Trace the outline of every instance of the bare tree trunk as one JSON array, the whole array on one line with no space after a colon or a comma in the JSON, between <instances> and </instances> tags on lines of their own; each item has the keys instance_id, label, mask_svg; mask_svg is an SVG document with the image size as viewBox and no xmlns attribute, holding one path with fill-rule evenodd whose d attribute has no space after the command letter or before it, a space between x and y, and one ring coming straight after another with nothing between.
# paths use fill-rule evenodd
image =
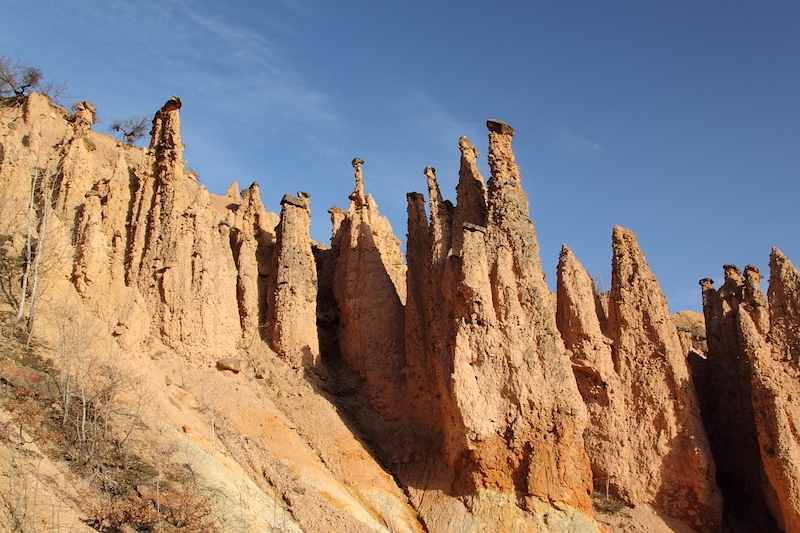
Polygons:
<instances>
[{"instance_id":1,"label":"bare tree trunk","mask_svg":"<svg viewBox=\"0 0 800 533\"><path fill-rule=\"evenodd\" d=\"M44 247L47 234L47 228L51 206L55 183L56 179L51 179L49 184L45 188L45 195L42 201L42 210L39 227L33 271L33 284L30 297L27 346L30 344L33 334L35 315L35 308L41 263L44 255ZM46 178L49 173L49 168L45 170L44 177Z\"/></svg>"},{"instance_id":2,"label":"bare tree trunk","mask_svg":"<svg viewBox=\"0 0 800 533\"><path fill-rule=\"evenodd\" d=\"M36 248L36 256L34 261L33 276L33 281L30 298L28 326L28 334L27 345L30 345L33 334L35 315L35 307L39 278L40 268L43 255L43 248L45 243L47 227L50 198L52 190L48 187L48 193L43 210L42 219L39 232L39 236Z\"/></svg>"},{"instance_id":3,"label":"bare tree trunk","mask_svg":"<svg viewBox=\"0 0 800 533\"><path fill-rule=\"evenodd\" d=\"M38 165L34 167L31 178L30 197L28 210L27 233L25 255L25 268L22 281L22 290L16 321L21 321L24 315L27 293L28 282L30 275L33 250L33 241L34 237L33 233L35 206L36 191L39 174L39 170Z\"/></svg>"}]
</instances>

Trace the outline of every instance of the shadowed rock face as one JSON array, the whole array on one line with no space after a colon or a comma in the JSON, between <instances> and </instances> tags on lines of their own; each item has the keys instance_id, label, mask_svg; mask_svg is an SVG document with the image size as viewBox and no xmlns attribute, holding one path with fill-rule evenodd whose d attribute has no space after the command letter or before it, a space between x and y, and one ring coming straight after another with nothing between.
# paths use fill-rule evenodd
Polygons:
<instances>
[{"instance_id":1,"label":"shadowed rock face","mask_svg":"<svg viewBox=\"0 0 800 533\"><path fill-rule=\"evenodd\" d=\"M724 517L726 523L746 524L755 531L768 530L775 527L766 505L762 491L763 466L760 456L752 397L752 379L751 358L739 341L739 312L750 313L742 305L746 297L745 284L741 271L735 265L724 265L724 284L716 291L711 279L700 280L708 348L707 360L696 360L694 372L708 377L696 383L705 385L706 390L698 390L703 401L702 412L717 466L717 479L725 500ZM761 277L750 267L746 271L749 298L753 303L753 276Z\"/></svg>"},{"instance_id":2,"label":"shadowed rock face","mask_svg":"<svg viewBox=\"0 0 800 533\"><path fill-rule=\"evenodd\" d=\"M210 363L235 352L236 342L241 335L237 300L231 296L236 294L237 273L230 245L230 226L226 224L215 225L215 216L207 190L196 186L195 180L184 172L183 147L180 137L179 99L173 96L154 117L148 161L149 172L142 171L133 202L132 227L134 232L129 249L128 281L137 286L148 302L154 326L159 331L164 342L195 362Z\"/></svg>"},{"instance_id":3,"label":"shadowed rock face","mask_svg":"<svg viewBox=\"0 0 800 533\"><path fill-rule=\"evenodd\" d=\"M396 419L402 407L402 371L404 364L404 332L405 268L400 250L400 242L394 235L387 219L379 215L377 206L371 195L365 194L362 171L363 159L354 159L356 187L352 194L349 209L345 212L334 211L333 216L337 229L331 244L336 258L336 266L333 284L333 292L338 308L338 346L344 372L352 383L345 388L362 389L369 404L384 417Z\"/></svg>"},{"instance_id":4,"label":"shadowed rock face","mask_svg":"<svg viewBox=\"0 0 800 533\"><path fill-rule=\"evenodd\" d=\"M767 503L782 530L792 533L800 532L800 467L797 462L800 454L800 411L797 401L800 395L800 274L797 269L777 248L773 248L770 259L769 304L769 335L763 336L758 320L764 296L757 292L757 280L750 284L756 288L750 293L756 297L742 303L738 314L739 338L745 352L750 358L752 366L752 398L761 456L768 483L765 492Z\"/></svg>"},{"instance_id":5,"label":"shadowed rock face","mask_svg":"<svg viewBox=\"0 0 800 533\"><path fill-rule=\"evenodd\" d=\"M617 226L613 232L612 286L608 302L609 316L604 325L591 279L566 246L562 251L559 266L557 321L566 345L572 351L573 369L584 400L589 408L591 423L586 432L587 451L597 480L608 483L620 497L632 504L651 503L670 515L679 518L699 531L712 532L720 529L722 501L714 479L714 463L700 417L699 408L683 351L665 299L631 231Z\"/></svg>"},{"instance_id":6,"label":"shadowed rock face","mask_svg":"<svg viewBox=\"0 0 800 533\"><path fill-rule=\"evenodd\" d=\"M516 494L524 509L534 510L539 502L562 502L579 510L589 511L590 471L583 445L586 412L572 377L568 356L556 328L552 305L543 277L536 238L511 147L513 129L494 120L489 125L489 160L492 173L486 196L475 162L477 152L465 137L460 140L462 155L457 204L451 211L441 200L433 172L427 172L431 207L431 224L424 224L422 197L409 194L409 301L415 304L406 308L407 324L414 323L422 338L409 338L409 362L416 368L427 366L438 385L429 414L440 417L444 456L454 476L452 492L463 495L500 494ZM498 516L509 510L498 503L493 510ZM431 272L429 284L424 273Z\"/></svg>"}]
</instances>

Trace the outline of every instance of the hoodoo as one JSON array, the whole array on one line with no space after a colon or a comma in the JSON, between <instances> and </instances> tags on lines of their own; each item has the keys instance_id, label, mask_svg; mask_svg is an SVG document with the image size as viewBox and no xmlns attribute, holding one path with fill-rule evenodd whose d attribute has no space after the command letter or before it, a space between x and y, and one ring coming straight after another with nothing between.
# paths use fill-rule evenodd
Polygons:
<instances>
[{"instance_id":1,"label":"hoodoo","mask_svg":"<svg viewBox=\"0 0 800 533\"><path fill-rule=\"evenodd\" d=\"M82 524L81 531L138 530L451 533L784 532L800 533L800 408L800 273L778 249L772 250L768 296L763 297L758 270L725 265L725 283L716 291L711 280L701 281L705 328L689 313L673 317L632 231L616 226L612 232L611 292L596 295L593 282L569 247L561 250L555 301L544 279L538 244L512 145L515 129L500 120L488 120L488 182L480 173L477 148L462 136L455 203L445 199L433 167L424 168L426 195L409 192L406 256L387 219L379 214L362 158L352 160L355 184L346 209L330 208L333 231L330 247L310 240L310 195L231 185L223 197L208 192L186 168L180 129L181 100L174 96L155 114L149 148L137 148L93 131L95 107L83 101L69 113L36 93L0 103L0 381L0 530L56 531L60 524ZM282 199L280 215L267 212L260 198L264 193Z\"/></svg>"},{"instance_id":2,"label":"hoodoo","mask_svg":"<svg viewBox=\"0 0 800 533\"><path fill-rule=\"evenodd\" d=\"M465 137L461 139L462 161L455 208L441 201L432 168L427 170L431 218L429 225L422 223L421 197L409 194L409 289L409 301L415 302L406 314L423 313L413 319L424 332L424 339L408 339L418 352L413 357L417 368L426 360L437 383L431 396L439 405L429 413L440 414L444 457L452 473L450 492L466 502L478 529L491 529L520 520L529 512L531 517L542 516L542 510L554 503L563 511L557 515L562 527L587 527L590 514L591 475L582 437L587 414L570 371L569 359L555 324L555 318L541 268L537 242L511 146L513 128L498 121L489 121L489 160L492 174L486 195L475 163L476 151ZM534 531L533 523L516 531ZM435 281L424 283L429 271Z\"/></svg>"},{"instance_id":3,"label":"hoodoo","mask_svg":"<svg viewBox=\"0 0 800 533\"><path fill-rule=\"evenodd\" d=\"M563 249L559 266L558 295L558 323L567 345L572 352L575 376L590 412L590 426L586 434L586 442L595 478L611 487L624 500L635 505L647 502L703 532L717 532L721 526L722 501L715 479L715 466L701 418L686 359L664 297L632 231L616 226L612 236L612 284L608 299L608 318L604 314L590 278L568 249Z\"/></svg>"}]
</instances>

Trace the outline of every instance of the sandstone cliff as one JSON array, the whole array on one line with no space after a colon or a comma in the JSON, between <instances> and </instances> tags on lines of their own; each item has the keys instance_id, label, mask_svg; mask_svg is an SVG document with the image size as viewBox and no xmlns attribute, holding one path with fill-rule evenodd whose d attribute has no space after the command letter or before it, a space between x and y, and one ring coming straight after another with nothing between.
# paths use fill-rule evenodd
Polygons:
<instances>
[{"instance_id":1,"label":"sandstone cliff","mask_svg":"<svg viewBox=\"0 0 800 533\"><path fill-rule=\"evenodd\" d=\"M541 267L536 239L511 146L513 128L499 121L489 121L489 161L492 175L486 192L474 161L478 153L464 137L460 142L462 158L456 207L442 200L433 169L427 169L431 219L426 224L422 197L409 194L409 303L406 309L406 320L417 328L409 331L409 367L419 374L427 367L431 379L438 382L424 397L429 416L439 416L444 457L452 475L451 486L443 491L462 497L471 513L469 531L491 529L492 519L499 532L523 516L514 501L534 517L554 501L564 527L580 527L590 510L591 476L581 437L587 416L570 371L568 358L557 329ZM536 530L517 525L515 531Z\"/></svg>"},{"instance_id":2,"label":"sandstone cliff","mask_svg":"<svg viewBox=\"0 0 800 533\"><path fill-rule=\"evenodd\" d=\"M59 523L80 520L85 530L176 528L181 519L202 531L515 532L719 531L721 506L711 456L698 409L700 404L726 499L724 532L798 529L797 434L798 273L776 249L772 255L769 305L759 289L757 270L726 267L726 282L718 292L705 280L703 298L708 337L692 315L672 316L632 232L614 228L611 294L597 297L591 279L568 248L561 250L556 303L544 280L537 241L512 148L513 127L489 120L488 183L480 173L477 148L461 137L457 203L444 199L433 167L424 170L428 196L409 192L407 256L367 189L360 158L353 160L355 184L347 210L331 208L332 246L311 242L309 195L266 191L281 200L281 215L266 212L257 183L243 190L234 182L223 197L209 193L184 166L178 98L173 96L155 115L148 149L133 148L92 130L95 107L82 101L69 113L35 93L17 105L0 105L0 294L2 298L0 417L0 463L7 474L0 482L0 528L20 519L28 529L59 530ZM687 354L700 391L698 402L687 364Z\"/></svg>"},{"instance_id":3,"label":"sandstone cliff","mask_svg":"<svg viewBox=\"0 0 800 533\"><path fill-rule=\"evenodd\" d=\"M281 219L263 210L257 184L241 192L234 184L225 196L210 195L183 167L178 98L172 98L155 116L149 149L130 148L90 129L94 109L85 103L73 114L51 105L45 97L33 93L21 107L1 107L0 182L4 321L18 306L24 316L32 315L35 295L37 353L53 362L43 370L58 371L59 396L43 398L11 374L38 376L13 365L3 366L2 379L16 382L20 392L0 390L0 459L9 478L0 484L0 497L10 505L0 516L0 529L15 521L34 530L65 531L79 520L103 530L118 524L123 506L134 506L139 514L126 517L125 527L173 527L178 518L168 502L186 502L193 507L184 526L206 531L274 530L289 531L422 531L417 518L399 487L357 439L328 399L295 368L317 363L316 267L308 234L308 199L285 202ZM103 437L69 433L77 405L107 428ZM86 441L96 448L87 478L78 480L62 460L49 453L73 453L87 461ZM16 263L30 241L36 268L23 292L17 281L26 263ZM20 423L10 405L22 401L34 413ZM78 383L94 403L67 402ZM132 457L141 465L153 465L134 475L128 465ZM13 328L0 335L4 348L17 334ZM50 418L67 424L49 425L51 404L62 410ZM124 450L125 462L101 450ZM61 440L43 447L32 444L46 442L61 431ZM23 442L16 442L9 430L16 423ZM15 450L24 443L24 458Z\"/></svg>"},{"instance_id":4,"label":"sandstone cliff","mask_svg":"<svg viewBox=\"0 0 800 533\"><path fill-rule=\"evenodd\" d=\"M722 485L732 499L751 513L745 518L759 527L772 527L773 519L781 531L800 531L800 507L798 503L798 471L795 465L800 448L800 437L796 429L800 414L793 399L797 394L799 339L797 334L799 321L798 292L800 276L790 261L776 247L771 253L768 300L759 289L761 275L756 267L746 266L743 276L734 265L724 265L725 282L716 292L710 279L701 280L707 328L709 332L709 368L724 367L730 377L715 387L725 387L714 395L709 407L710 423L719 439L717 446L729 480L738 485Z\"/></svg>"},{"instance_id":5,"label":"sandstone cliff","mask_svg":"<svg viewBox=\"0 0 800 533\"><path fill-rule=\"evenodd\" d=\"M586 434L587 447L596 480L612 488L622 498L631 504L651 503L668 514L679 518L699 531L718 531L721 525L722 501L715 480L715 469L683 349L664 297L631 231L617 226L612 235L612 282L608 305L608 317L604 317L592 281L567 247L562 250L558 273L558 323L567 346L572 352L573 370L592 419Z\"/></svg>"}]
</instances>

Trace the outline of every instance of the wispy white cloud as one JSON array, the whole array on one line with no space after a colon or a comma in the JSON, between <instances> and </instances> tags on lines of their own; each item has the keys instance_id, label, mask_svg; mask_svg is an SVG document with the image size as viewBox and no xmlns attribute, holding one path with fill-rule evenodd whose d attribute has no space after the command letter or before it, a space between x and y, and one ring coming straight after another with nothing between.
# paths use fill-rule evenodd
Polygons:
<instances>
[{"instance_id":1,"label":"wispy white cloud","mask_svg":"<svg viewBox=\"0 0 800 533\"><path fill-rule=\"evenodd\" d=\"M219 105L247 106L252 111L247 115L266 113L311 124L316 128L330 128L338 126L339 118L333 108L331 100L327 95L304 80L302 73L298 71L290 54L273 42L261 27L255 30L225 19L217 13L213 13L193 7L189 9L185 2L179 1L182 16L191 23L186 29L192 34L185 52L193 56L197 64L215 63L216 68L200 71L206 90L218 91L220 95L237 95L233 98L219 98Z\"/></svg>"},{"instance_id":2,"label":"wispy white cloud","mask_svg":"<svg viewBox=\"0 0 800 533\"><path fill-rule=\"evenodd\" d=\"M443 105L427 92L419 88L408 87L399 101L404 112L409 114L411 118L421 126L428 135L455 145L458 138L473 129L470 125L458 119L451 113L445 109Z\"/></svg>"},{"instance_id":3,"label":"wispy white cloud","mask_svg":"<svg viewBox=\"0 0 800 533\"><path fill-rule=\"evenodd\" d=\"M550 148L567 153L571 155L579 155L584 156L602 153L607 149L601 144L571 130L562 129L548 132L542 132L537 137L546 144Z\"/></svg>"},{"instance_id":4,"label":"wispy white cloud","mask_svg":"<svg viewBox=\"0 0 800 533\"><path fill-rule=\"evenodd\" d=\"M570 148L572 150L578 152L601 152L605 150L601 145L582 136L570 131L564 132L564 140Z\"/></svg>"},{"instance_id":5,"label":"wispy white cloud","mask_svg":"<svg viewBox=\"0 0 800 533\"><path fill-rule=\"evenodd\" d=\"M92 60L117 70L113 77L120 84L137 83L139 91L156 88L183 96L195 93L196 98L228 115L230 119L262 123L262 128L290 120L320 130L334 130L341 124L331 99L324 91L310 83L302 71L302 65L281 38L294 33L292 21L309 9L303 0L287 0L253 10L241 4L235 10L217 4L184 0L140 0L133 4L120 1L109 1L100 10L94 2L78 0L70 6L70 16L80 22L76 34L92 32L97 43ZM270 117L272 121L264 122L263 117ZM118 50L110 47L119 42ZM293 16L285 16L288 10Z\"/></svg>"}]
</instances>

